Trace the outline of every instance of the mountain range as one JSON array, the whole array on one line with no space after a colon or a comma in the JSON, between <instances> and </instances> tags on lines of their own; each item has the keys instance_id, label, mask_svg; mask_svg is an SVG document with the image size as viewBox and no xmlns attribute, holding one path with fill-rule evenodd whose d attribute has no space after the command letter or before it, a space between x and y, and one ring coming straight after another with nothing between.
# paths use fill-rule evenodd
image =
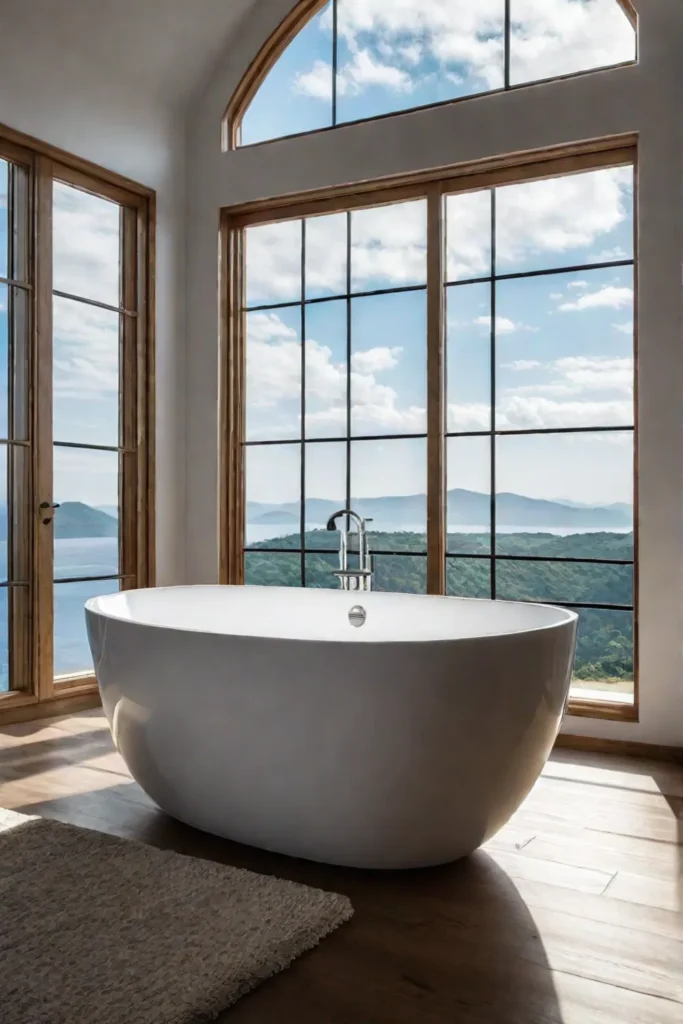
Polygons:
<instances>
[{"instance_id":1,"label":"mountain range","mask_svg":"<svg viewBox=\"0 0 683 1024\"><path fill-rule=\"evenodd\" d=\"M579 503L530 498L519 494L502 492L496 496L496 525L503 527L532 527L596 529L596 530L627 529L633 525L633 507L622 502L604 506L592 506ZM372 498L351 498L351 507L366 519L374 519L384 527L422 523L426 518L426 496L421 494L402 496L387 496ZM447 521L449 526L470 526L488 523L490 518L490 495L463 489L454 489L447 493ZM299 523L299 503L274 504L247 502L247 522L251 525L295 526ZM324 524L333 513L344 507L344 503L314 498L306 501L306 518L309 523Z\"/></svg>"}]
</instances>

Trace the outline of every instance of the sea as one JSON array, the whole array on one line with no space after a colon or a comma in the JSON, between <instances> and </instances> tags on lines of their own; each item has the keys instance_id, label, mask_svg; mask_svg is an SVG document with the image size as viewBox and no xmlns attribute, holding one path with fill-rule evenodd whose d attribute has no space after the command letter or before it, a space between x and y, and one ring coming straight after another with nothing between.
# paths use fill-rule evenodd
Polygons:
<instances>
[{"instance_id":1,"label":"sea","mask_svg":"<svg viewBox=\"0 0 683 1024\"><path fill-rule=\"evenodd\" d=\"M91 671L92 665L85 625L84 604L89 598L115 592L120 588L117 580L82 581L78 578L114 574L118 572L118 543L116 537L101 538L55 539L54 632L54 668L55 676L76 674ZM8 689L9 683L7 588L3 586L0 590L0 691ZM0 545L0 579L7 579L7 545L3 541Z\"/></svg>"}]
</instances>

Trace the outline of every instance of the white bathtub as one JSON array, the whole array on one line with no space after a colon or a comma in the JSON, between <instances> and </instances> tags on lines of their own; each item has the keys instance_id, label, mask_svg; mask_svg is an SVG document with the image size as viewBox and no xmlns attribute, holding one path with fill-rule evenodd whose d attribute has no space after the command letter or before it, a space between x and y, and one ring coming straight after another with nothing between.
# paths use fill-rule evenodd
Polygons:
<instances>
[{"instance_id":1,"label":"white bathtub","mask_svg":"<svg viewBox=\"0 0 683 1024\"><path fill-rule=\"evenodd\" d=\"M565 708L572 671L577 617L570 611L538 605L373 593L205 586L133 591L92 599L86 605L89 637L103 702L115 742L135 779L161 808L189 825L247 844L329 863L372 868L407 868L447 862L472 852L506 823L536 781L555 740ZM359 602L368 616L360 629L349 624L349 610Z\"/></svg>"}]
</instances>

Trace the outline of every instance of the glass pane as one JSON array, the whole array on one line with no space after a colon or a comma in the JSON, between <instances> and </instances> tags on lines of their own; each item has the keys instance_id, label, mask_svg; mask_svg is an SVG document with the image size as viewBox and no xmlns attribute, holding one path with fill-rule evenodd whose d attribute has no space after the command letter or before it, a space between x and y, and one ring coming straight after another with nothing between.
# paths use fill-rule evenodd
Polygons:
<instances>
[{"instance_id":1,"label":"glass pane","mask_svg":"<svg viewBox=\"0 0 683 1024\"><path fill-rule=\"evenodd\" d=\"M7 395L4 389L4 374L6 367L8 385L13 391L13 440L29 440L30 403L29 399L31 359L29 355L31 348L31 294L28 290L17 287L9 288L8 303L3 310L2 286L0 286L0 375L3 379L3 383L0 389L0 421L4 425L0 428L4 431L7 420ZM9 366L8 332L12 332L13 344L13 366Z\"/></svg>"},{"instance_id":2,"label":"glass pane","mask_svg":"<svg viewBox=\"0 0 683 1024\"><path fill-rule=\"evenodd\" d=\"M247 447L245 455L246 469L246 535L246 546L259 544L297 549L301 548L300 521L301 493L301 444L296 444Z\"/></svg>"},{"instance_id":3,"label":"glass pane","mask_svg":"<svg viewBox=\"0 0 683 1024\"><path fill-rule=\"evenodd\" d=\"M498 320L506 329L497 331L497 391L496 422L497 430L634 425L633 270L629 267L501 281L496 284Z\"/></svg>"},{"instance_id":4,"label":"glass pane","mask_svg":"<svg viewBox=\"0 0 683 1024\"><path fill-rule=\"evenodd\" d=\"M305 584L306 588L327 589L340 589L340 580L334 576L334 572L339 568L339 558L337 554L313 554L307 553L305 560Z\"/></svg>"},{"instance_id":5,"label":"glass pane","mask_svg":"<svg viewBox=\"0 0 683 1024\"><path fill-rule=\"evenodd\" d=\"M448 552L461 554L490 553L491 537L491 455L492 443L490 437L447 438L447 500Z\"/></svg>"},{"instance_id":6,"label":"glass pane","mask_svg":"<svg viewBox=\"0 0 683 1024\"><path fill-rule=\"evenodd\" d=\"M92 305L55 296L53 302L53 440L104 445L116 447L119 443L119 314Z\"/></svg>"},{"instance_id":7,"label":"glass pane","mask_svg":"<svg viewBox=\"0 0 683 1024\"><path fill-rule=\"evenodd\" d=\"M53 185L53 289L117 307L121 306L120 269L120 256L121 236L120 228L121 210L118 204L82 191L56 180Z\"/></svg>"},{"instance_id":8,"label":"glass pane","mask_svg":"<svg viewBox=\"0 0 683 1024\"><path fill-rule=\"evenodd\" d=\"M502 599L518 601L537 601L555 603L579 603L624 605L629 606L633 604L633 566L559 562L512 562L497 560L496 583L497 596Z\"/></svg>"},{"instance_id":9,"label":"glass pane","mask_svg":"<svg viewBox=\"0 0 683 1024\"><path fill-rule=\"evenodd\" d=\"M491 430L491 318L492 288L488 282L447 288L447 429L452 432Z\"/></svg>"},{"instance_id":10,"label":"glass pane","mask_svg":"<svg viewBox=\"0 0 683 1024\"><path fill-rule=\"evenodd\" d=\"M351 370L352 434L363 436L426 432L427 427L426 408L427 381L426 292L421 291L396 293L353 299L351 306L352 363Z\"/></svg>"},{"instance_id":11,"label":"glass pane","mask_svg":"<svg viewBox=\"0 0 683 1024\"><path fill-rule=\"evenodd\" d=\"M344 437L347 433L347 300L336 300L307 305L305 309L306 351L306 434L307 438L330 437Z\"/></svg>"},{"instance_id":12,"label":"glass pane","mask_svg":"<svg viewBox=\"0 0 683 1024\"><path fill-rule=\"evenodd\" d=\"M246 306L252 306L299 302L302 297L302 220L292 220L250 227L244 231L244 240L246 291Z\"/></svg>"},{"instance_id":13,"label":"glass pane","mask_svg":"<svg viewBox=\"0 0 683 1024\"><path fill-rule=\"evenodd\" d=\"M634 236L633 213L633 167L610 168L500 187L496 189L496 267L498 274L576 266L632 258Z\"/></svg>"},{"instance_id":14,"label":"glass pane","mask_svg":"<svg viewBox=\"0 0 683 1024\"><path fill-rule=\"evenodd\" d=\"M8 308L9 292L8 286L0 283L0 437L7 439L8 433L8 373L9 351L9 312Z\"/></svg>"},{"instance_id":15,"label":"glass pane","mask_svg":"<svg viewBox=\"0 0 683 1024\"><path fill-rule=\"evenodd\" d=\"M54 517L54 554L55 578L66 578L82 576L106 575L118 572L118 522L119 458L118 453L55 447L54 452L54 487L55 501L61 504Z\"/></svg>"},{"instance_id":16,"label":"glass pane","mask_svg":"<svg viewBox=\"0 0 683 1024\"><path fill-rule=\"evenodd\" d=\"M357 292L426 284L427 263L426 258L427 204L425 200L408 202L354 211L351 215L351 277L352 291Z\"/></svg>"},{"instance_id":17,"label":"glass pane","mask_svg":"<svg viewBox=\"0 0 683 1024\"><path fill-rule=\"evenodd\" d=\"M327 127L332 124L332 28L331 5L329 2L295 37L277 61L259 89L242 120L240 145L247 145L266 140Z\"/></svg>"},{"instance_id":18,"label":"glass pane","mask_svg":"<svg viewBox=\"0 0 683 1024\"><path fill-rule=\"evenodd\" d=\"M362 516L374 520L369 528L371 550L426 552L426 488L427 470L426 463L427 445L424 439L353 441L351 448L351 508Z\"/></svg>"},{"instance_id":19,"label":"glass pane","mask_svg":"<svg viewBox=\"0 0 683 1024\"><path fill-rule=\"evenodd\" d=\"M10 688L9 645L8 610L8 588L2 586L0 589L0 693L7 692Z\"/></svg>"},{"instance_id":20,"label":"glass pane","mask_svg":"<svg viewBox=\"0 0 683 1024\"><path fill-rule=\"evenodd\" d=\"M618 0L593 0L589 3L577 3L573 0L556 0L552 3L530 4L524 0L511 0L510 80L512 85L551 78L635 60L636 54L636 33Z\"/></svg>"},{"instance_id":21,"label":"glass pane","mask_svg":"<svg viewBox=\"0 0 683 1024\"><path fill-rule=\"evenodd\" d=\"M452 596L470 598L491 599L491 562L487 559L473 559L448 557L446 561L447 587L447 595Z\"/></svg>"},{"instance_id":22,"label":"glass pane","mask_svg":"<svg viewBox=\"0 0 683 1024\"><path fill-rule=\"evenodd\" d=\"M58 677L84 674L94 671L87 637L84 607L86 601L94 597L108 595L118 592L120 585L118 580L72 582L70 583L57 583L54 587L54 675Z\"/></svg>"},{"instance_id":23,"label":"glass pane","mask_svg":"<svg viewBox=\"0 0 683 1024\"><path fill-rule=\"evenodd\" d=\"M634 656L633 639L634 625L633 614L629 612L606 610L580 609L579 616L576 659L572 692L577 696L585 695L586 690L600 691L598 695L603 698L624 699L632 698L634 691Z\"/></svg>"},{"instance_id":24,"label":"glass pane","mask_svg":"<svg viewBox=\"0 0 683 1024\"><path fill-rule=\"evenodd\" d=\"M275 311L249 313L246 317L246 436L249 441L299 438L301 432L302 353L301 348L301 307L292 307Z\"/></svg>"},{"instance_id":25,"label":"glass pane","mask_svg":"<svg viewBox=\"0 0 683 1024\"><path fill-rule=\"evenodd\" d=\"M403 555L373 555L373 589L378 592L390 592L416 594L427 594L427 556Z\"/></svg>"},{"instance_id":26,"label":"glass pane","mask_svg":"<svg viewBox=\"0 0 683 1024\"><path fill-rule=\"evenodd\" d=\"M347 232L348 218L346 212L327 216L313 217L305 220L306 276L306 298L311 299L334 295L345 295L347 291Z\"/></svg>"},{"instance_id":27,"label":"glass pane","mask_svg":"<svg viewBox=\"0 0 683 1024\"><path fill-rule=\"evenodd\" d=\"M250 551L245 553L245 584L250 585L261 586L302 587L301 558L300 554L260 553Z\"/></svg>"},{"instance_id":28,"label":"glass pane","mask_svg":"<svg viewBox=\"0 0 683 1024\"><path fill-rule=\"evenodd\" d=\"M8 183L8 163L4 160L0 159L0 277L8 277Z\"/></svg>"},{"instance_id":29,"label":"glass pane","mask_svg":"<svg viewBox=\"0 0 683 1024\"><path fill-rule=\"evenodd\" d=\"M356 0L338 0L338 118L340 122L373 117L392 112L445 101L502 87L504 72L503 30L504 22L504 0L474 4L469 0L451 0L421 5L414 3L360 3Z\"/></svg>"},{"instance_id":30,"label":"glass pane","mask_svg":"<svg viewBox=\"0 0 683 1024\"><path fill-rule=\"evenodd\" d=\"M622 537L630 552L625 557L633 558L633 433L621 432L503 436L497 437L497 532L508 535L504 541L507 550L517 554L528 554L539 539L528 534L556 536L557 556L606 557Z\"/></svg>"},{"instance_id":31,"label":"glass pane","mask_svg":"<svg viewBox=\"0 0 683 1024\"><path fill-rule=\"evenodd\" d=\"M347 451L345 442L306 444L306 534L304 547L308 549L330 548L336 550L339 546L339 532L327 531L326 526L329 516L346 507L346 475Z\"/></svg>"},{"instance_id":32,"label":"glass pane","mask_svg":"<svg viewBox=\"0 0 683 1024\"><path fill-rule=\"evenodd\" d=\"M490 277L492 273L491 258L492 225L491 206L492 190L458 194L446 197L446 248L447 256L446 279L451 282L482 277Z\"/></svg>"}]
</instances>

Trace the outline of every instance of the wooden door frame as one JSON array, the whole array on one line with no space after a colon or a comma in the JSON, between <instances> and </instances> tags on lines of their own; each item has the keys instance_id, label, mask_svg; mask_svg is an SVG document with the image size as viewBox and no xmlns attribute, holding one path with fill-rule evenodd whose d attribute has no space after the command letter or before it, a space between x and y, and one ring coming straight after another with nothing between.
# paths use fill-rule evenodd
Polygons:
<instances>
[{"instance_id":1,"label":"wooden door frame","mask_svg":"<svg viewBox=\"0 0 683 1024\"><path fill-rule=\"evenodd\" d=\"M120 543L124 557L119 571L138 587L155 585L155 460L154 437L155 277L155 191L115 173L0 124L0 156L26 166L32 183L30 204L31 348L30 354L31 478L22 505L27 511L32 585L30 688L0 695L0 723L64 712L69 708L91 704L97 699L97 685L93 675L58 681L53 679L52 576L37 571L52 561L53 529L40 524L39 503L52 500L52 183L54 178L117 203L122 206L123 266L122 298L137 315L126 320L121 339L122 352L120 386L123 414L123 453L120 457L122 488Z\"/></svg>"},{"instance_id":2,"label":"wooden door frame","mask_svg":"<svg viewBox=\"0 0 683 1024\"><path fill-rule=\"evenodd\" d=\"M428 372L427 485L428 517L427 592L445 594L446 537L444 423L445 416L444 345L444 292L442 266L442 201L444 196L613 166L633 165L637 189L637 134L625 135L422 172L253 202L221 210L219 230L219 289L220 406L219 427L219 581L224 584L244 584L243 546L246 509L244 462L246 325L244 311L244 231L247 227L310 216L336 213L413 199L427 200L427 350ZM634 311L634 376L636 389L634 431L634 703L628 705L573 696L568 707L571 715L631 722L639 721L638 627L638 415L637 390L638 333L637 307ZM634 290L637 297L637 246L634 250Z\"/></svg>"}]
</instances>

